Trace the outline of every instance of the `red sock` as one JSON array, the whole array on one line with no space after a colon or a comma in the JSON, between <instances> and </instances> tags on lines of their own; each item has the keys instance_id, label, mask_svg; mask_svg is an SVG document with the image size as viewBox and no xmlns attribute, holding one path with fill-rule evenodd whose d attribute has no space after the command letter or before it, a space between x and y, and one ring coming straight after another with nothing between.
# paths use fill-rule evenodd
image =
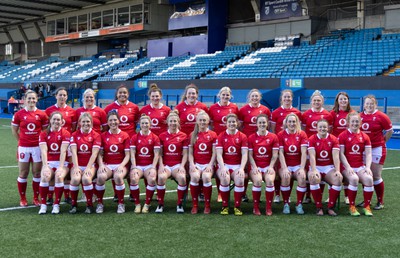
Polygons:
<instances>
[{"instance_id":1,"label":"red sock","mask_svg":"<svg viewBox=\"0 0 400 258\"><path fill-rule=\"evenodd\" d=\"M328 208L332 209L333 207L334 209L337 200L340 193L340 190L341 188L342 187L333 185L329 190L329 199Z\"/></svg>"},{"instance_id":2,"label":"red sock","mask_svg":"<svg viewBox=\"0 0 400 258\"><path fill-rule=\"evenodd\" d=\"M281 185L281 190L280 188L282 195L282 199L283 197L284 204L288 204L289 202L290 195L291 193L291 189L292 189L290 185L289 186L285 186Z\"/></svg>"},{"instance_id":3,"label":"red sock","mask_svg":"<svg viewBox=\"0 0 400 258\"><path fill-rule=\"evenodd\" d=\"M349 185L348 188L348 196L350 205L353 206L355 205L355 201L357 194L358 187L357 186Z\"/></svg>"},{"instance_id":4,"label":"red sock","mask_svg":"<svg viewBox=\"0 0 400 258\"><path fill-rule=\"evenodd\" d=\"M302 203L304 196L307 190L307 187L303 187L297 186L296 191L297 197L297 201L296 205L298 205Z\"/></svg>"},{"instance_id":5,"label":"red sock","mask_svg":"<svg viewBox=\"0 0 400 258\"><path fill-rule=\"evenodd\" d=\"M261 186L254 186L254 184L252 190L253 204L254 208L259 208L260 199L261 195Z\"/></svg>"},{"instance_id":6,"label":"red sock","mask_svg":"<svg viewBox=\"0 0 400 258\"><path fill-rule=\"evenodd\" d=\"M185 185L178 185L177 190L177 195L178 199L177 201L177 205L182 205L183 201L184 198L186 193L187 193L187 186Z\"/></svg>"},{"instance_id":7,"label":"red sock","mask_svg":"<svg viewBox=\"0 0 400 258\"><path fill-rule=\"evenodd\" d=\"M271 209L272 203L274 196L274 192L276 192L274 188L274 186L266 186L266 190L265 194L266 200L266 207L267 209Z\"/></svg>"},{"instance_id":8,"label":"red sock","mask_svg":"<svg viewBox=\"0 0 400 258\"><path fill-rule=\"evenodd\" d=\"M26 199L27 180L26 178L22 178L18 177L17 179L17 183L19 194L21 199Z\"/></svg>"},{"instance_id":9,"label":"red sock","mask_svg":"<svg viewBox=\"0 0 400 258\"><path fill-rule=\"evenodd\" d=\"M203 189L203 183L202 179L200 179L199 184L199 191L198 192L199 194L203 194L204 196Z\"/></svg>"},{"instance_id":10,"label":"red sock","mask_svg":"<svg viewBox=\"0 0 400 258\"><path fill-rule=\"evenodd\" d=\"M85 185L84 184L83 189L86 199L86 205L90 207L93 206L93 202L92 201L94 189L93 184L88 184L90 185Z\"/></svg>"},{"instance_id":11,"label":"red sock","mask_svg":"<svg viewBox=\"0 0 400 258\"><path fill-rule=\"evenodd\" d=\"M115 185L115 189L117 194L118 200L118 204L124 204L124 199L125 189L125 185L124 183L119 185L117 184Z\"/></svg>"},{"instance_id":12,"label":"red sock","mask_svg":"<svg viewBox=\"0 0 400 258\"><path fill-rule=\"evenodd\" d=\"M32 183L33 193L33 197L34 199L38 199L39 195L39 189L40 181L40 177L33 177Z\"/></svg>"},{"instance_id":13,"label":"red sock","mask_svg":"<svg viewBox=\"0 0 400 258\"><path fill-rule=\"evenodd\" d=\"M64 188L64 187L63 183L56 183L55 188L55 197L54 204L60 204L60 203L62 196Z\"/></svg>"},{"instance_id":14,"label":"red sock","mask_svg":"<svg viewBox=\"0 0 400 258\"><path fill-rule=\"evenodd\" d=\"M48 193L49 188L48 183L40 183L39 190L40 195L41 199L40 197L41 204L42 204L46 205L46 197Z\"/></svg>"},{"instance_id":15,"label":"red sock","mask_svg":"<svg viewBox=\"0 0 400 258\"><path fill-rule=\"evenodd\" d=\"M310 185L310 191L313 197L316 207L317 208L322 208L322 192L319 184L315 184L317 185Z\"/></svg>"},{"instance_id":16,"label":"red sock","mask_svg":"<svg viewBox=\"0 0 400 258\"><path fill-rule=\"evenodd\" d=\"M199 184L191 183L190 184L190 189L192 197L192 203L193 207L198 207L198 198L200 190L200 186Z\"/></svg>"},{"instance_id":17,"label":"red sock","mask_svg":"<svg viewBox=\"0 0 400 258\"><path fill-rule=\"evenodd\" d=\"M140 203L140 190L138 185L137 184L135 185L130 185L130 194L133 199L134 199L135 203L135 205L141 204Z\"/></svg>"},{"instance_id":18,"label":"red sock","mask_svg":"<svg viewBox=\"0 0 400 258\"><path fill-rule=\"evenodd\" d=\"M220 191L222 199L222 206L224 207L228 207L229 205L228 201L229 203L230 190L229 185L225 186L221 184L220 187Z\"/></svg>"},{"instance_id":19,"label":"red sock","mask_svg":"<svg viewBox=\"0 0 400 258\"><path fill-rule=\"evenodd\" d=\"M155 189L156 189L155 185L147 185L146 188L146 199L145 204L150 205L152 199L154 194Z\"/></svg>"},{"instance_id":20,"label":"red sock","mask_svg":"<svg viewBox=\"0 0 400 258\"><path fill-rule=\"evenodd\" d=\"M280 196L280 191L281 181L278 179L279 180L275 179L274 181L275 195Z\"/></svg>"},{"instance_id":21,"label":"red sock","mask_svg":"<svg viewBox=\"0 0 400 258\"><path fill-rule=\"evenodd\" d=\"M234 196L235 208L240 208L242 197L244 195L244 191L245 187L243 186L235 186L234 191Z\"/></svg>"},{"instance_id":22,"label":"red sock","mask_svg":"<svg viewBox=\"0 0 400 258\"><path fill-rule=\"evenodd\" d=\"M164 205L164 200L166 188L165 185L157 185L157 196L158 204L160 205Z\"/></svg>"},{"instance_id":23,"label":"red sock","mask_svg":"<svg viewBox=\"0 0 400 258\"><path fill-rule=\"evenodd\" d=\"M384 204L383 198L384 196L384 181L381 179L374 182L374 188L376 192L378 202L382 204Z\"/></svg>"},{"instance_id":24,"label":"red sock","mask_svg":"<svg viewBox=\"0 0 400 258\"><path fill-rule=\"evenodd\" d=\"M203 184L203 190L205 201L205 205L206 207L210 207L210 202L212 194L212 184L211 182L207 184Z\"/></svg>"},{"instance_id":25,"label":"red sock","mask_svg":"<svg viewBox=\"0 0 400 258\"><path fill-rule=\"evenodd\" d=\"M348 197L348 186L344 186L344 196L347 197Z\"/></svg>"},{"instance_id":26,"label":"red sock","mask_svg":"<svg viewBox=\"0 0 400 258\"><path fill-rule=\"evenodd\" d=\"M372 186L369 187L365 186L364 185L363 190L364 204L364 208L368 207L370 205L374 190L374 187Z\"/></svg>"},{"instance_id":27,"label":"red sock","mask_svg":"<svg viewBox=\"0 0 400 258\"><path fill-rule=\"evenodd\" d=\"M97 185L96 183L96 190L97 202L101 204L103 204L103 198L105 191L105 185Z\"/></svg>"},{"instance_id":28,"label":"red sock","mask_svg":"<svg viewBox=\"0 0 400 258\"><path fill-rule=\"evenodd\" d=\"M79 186L70 185L70 189L69 189L71 197L71 204L72 206L76 206L77 205L77 201L79 190ZM65 191L64 192L65 194Z\"/></svg>"}]
</instances>

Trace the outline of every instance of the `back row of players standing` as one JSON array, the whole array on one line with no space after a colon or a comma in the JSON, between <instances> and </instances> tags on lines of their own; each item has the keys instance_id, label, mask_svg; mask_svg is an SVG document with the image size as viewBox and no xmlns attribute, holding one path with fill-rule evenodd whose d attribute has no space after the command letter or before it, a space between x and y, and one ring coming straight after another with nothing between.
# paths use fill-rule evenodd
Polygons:
<instances>
[{"instance_id":1,"label":"back row of players standing","mask_svg":"<svg viewBox=\"0 0 400 258\"><path fill-rule=\"evenodd\" d=\"M347 129L346 116L353 111L350 107L349 96L343 92L338 93L333 110L329 112L323 108L324 98L318 90L311 97L311 108L302 114L299 110L292 107L293 95L290 90L283 90L281 96L281 106L272 112L266 107L260 104L262 94L256 89L251 90L248 95L248 103L240 109L230 101L232 97L231 89L224 87L217 93L220 100L209 108L197 100L199 92L196 86L192 84L186 87L182 100L175 108L179 113L181 131L188 136L192 133L196 123L196 117L201 109L210 115L211 127L217 135L227 130L226 123L227 114L236 114L241 122L241 131L248 136L257 131L257 116L264 113L269 119L271 132L279 133L283 127L283 122L287 115L292 113L301 119L303 127L308 137L317 133L317 122L322 119L326 120L333 135L337 136ZM93 130L99 133L109 129L107 122L107 113L116 109L120 121L119 128L130 136L135 135L136 123L142 114L151 118L151 131L157 135L168 130L167 117L170 113L170 108L162 104L162 91L155 85L151 85L148 94L151 103L139 110L138 106L128 100L130 91L124 86L120 86L116 92L115 102L109 105L103 110L95 105L95 93L89 89L83 95L84 107L75 110L66 105L67 93L65 89L60 88L56 94L57 104L47 109L45 114L49 115L55 111L61 112L64 122L63 127L71 133L76 129L77 119L83 113L90 113L93 120ZM21 198L21 205L27 205L25 194L27 178L29 171L29 157L32 156L33 165L33 171L34 204L39 205L38 199L40 176L40 153L32 153L26 148L39 146L33 135L37 135L39 131L47 126L47 116L36 109L35 95L27 93L26 108L16 113L12 122L13 134L19 141L19 161L20 173L18 179L18 186ZM368 134L373 148L373 160L371 166L375 188L378 199L377 209L383 208L383 199L384 187L381 174L386 154L385 142L391 137L392 128L389 118L383 113L377 110L377 101L372 95L365 98L364 112L360 113L362 121L361 130ZM277 196L281 187L276 187ZM59 186L64 182L58 182Z\"/></svg>"}]
</instances>

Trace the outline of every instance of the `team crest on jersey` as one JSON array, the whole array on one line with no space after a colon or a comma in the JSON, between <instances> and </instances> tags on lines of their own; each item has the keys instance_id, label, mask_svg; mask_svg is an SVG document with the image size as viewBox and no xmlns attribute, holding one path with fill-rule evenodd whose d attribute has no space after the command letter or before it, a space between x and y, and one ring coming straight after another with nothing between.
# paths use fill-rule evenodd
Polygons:
<instances>
[{"instance_id":1,"label":"team crest on jersey","mask_svg":"<svg viewBox=\"0 0 400 258\"><path fill-rule=\"evenodd\" d=\"M66 116L68 116L68 112L65 112Z\"/></svg>"},{"instance_id":2,"label":"team crest on jersey","mask_svg":"<svg viewBox=\"0 0 400 258\"><path fill-rule=\"evenodd\" d=\"M50 139L50 135L49 136L48 134L47 139Z\"/></svg>"},{"instance_id":3,"label":"team crest on jersey","mask_svg":"<svg viewBox=\"0 0 400 258\"><path fill-rule=\"evenodd\" d=\"M283 113L280 113L280 116L283 116Z\"/></svg>"},{"instance_id":4,"label":"team crest on jersey","mask_svg":"<svg viewBox=\"0 0 400 258\"><path fill-rule=\"evenodd\" d=\"M93 140L92 137L88 137L88 141L92 141Z\"/></svg>"},{"instance_id":5,"label":"team crest on jersey","mask_svg":"<svg viewBox=\"0 0 400 258\"><path fill-rule=\"evenodd\" d=\"M167 141L170 139L167 137L166 140Z\"/></svg>"},{"instance_id":6,"label":"team crest on jersey","mask_svg":"<svg viewBox=\"0 0 400 258\"><path fill-rule=\"evenodd\" d=\"M297 135L296 137L296 141L299 141L299 137Z\"/></svg>"},{"instance_id":7,"label":"team crest on jersey","mask_svg":"<svg viewBox=\"0 0 400 258\"><path fill-rule=\"evenodd\" d=\"M148 112L148 115L152 114L150 113L152 112Z\"/></svg>"},{"instance_id":8,"label":"team crest on jersey","mask_svg":"<svg viewBox=\"0 0 400 258\"><path fill-rule=\"evenodd\" d=\"M40 120L40 117L37 115L35 115L35 119L38 120Z\"/></svg>"},{"instance_id":9,"label":"team crest on jersey","mask_svg":"<svg viewBox=\"0 0 400 258\"><path fill-rule=\"evenodd\" d=\"M359 140L362 141L362 137L360 135Z\"/></svg>"},{"instance_id":10,"label":"team crest on jersey","mask_svg":"<svg viewBox=\"0 0 400 258\"><path fill-rule=\"evenodd\" d=\"M186 111L186 108L184 108L183 111Z\"/></svg>"},{"instance_id":11,"label":"team crest on jersey","mask_svg":"<svg viewBox=\"0 0 400 258\"><path fill-rule=\"evenodd\" d=\"M139 138L138 143L141 143L141 140Z\"/></svg>"},{"instance_id":12,"label":"team crest on jersey","mask_svg":"<svg viewBox=\"0 0 400 258\"><path fill-rule=\"evenodd\" d=\"M235 141L237 143L239 143L239 138L236 138Z\"/></svg>"},{"instance_id":13,"label":"team crest on jersey","mask_svg":"<svg viewBox=\"0 0 400 258\"><path fill-rule=\"evenodd\" d=\"M227 139L225 139L225 142L227 142Z\"/></svg>"},{"instance_id":14,"label":"team crest on jersey","mask_svg":"<svg viewBox=\"0 0 400 258\"><path fill-rule=\"evenodd\" d=\"M57 137L58 140L61 140L61 136L59 134Z\"/></svg>"},{"instance_id":15,"label":"team crest on jersey","mask_svg":"<svg viewBox=\"0 0 400 258\"><path fill-rule=\"evenodd\" d=\"M180 137L177 137L177 141L179 142L180 141Z\"/></svg>"},{"instance_id":16,"label":"team crest on jersey","mask_svg":"<svg viewBox=\"0 0 400 258\"><path fill-rule=\"evenodd\" d=\"M229 109L229 113L232 113L232 111L233 110Z\"/></svg>"},{"instance_id":17,"label":"team crest on jersey","mask_svg":"<svg viewBox=\"0 0 400 258\"><path fill-rule=\"evenodd\" d=\"M254 141L257 143L258 143L258 140Z\"/></svg>"},{"instance_id":18,"label":"team crest on jersey","mask_svg":"<svg viewBox=\"0 0 400 258\"><path fill-rule=\"evenodd\" d=\"M24 120L26 120L27 116L24 116Z\"/></svg>"},{"instance_id":19,"label":"team crest on jersey","mask_svg":"<svg viewBox=\"0 0 400 258\"><path fill-rule=\"evenodd\" d=\"M160 115L163 116L164 116L164 112L160 112Z\"/></svg>"},{"instance_id":20,"label":"team crest on jersey","mask_svg":"<svg viewBox=\"0 0 400 258\"><path fill-rule=\"evenodd\" d=\"M251 113L251 111L248 111L248 113Z\"/></svg>"},{"instance_id":21,"label":"team crest on jersey","mask_svg":"<svg viewBox=\"0 0 400 258\"><path fill-rule=\"evenodd\" d=\"M348 141L351 141L352 138L350 137L349 136Z\"/></svg>"},{"instance_id":22,"label":"team crest on jersey","mask_svg":"<svg viewBox=\"0 0 400 258\"><path fill-rule=\"evenodd\" d=\"M129 113L133 112L132 111L132 109L130 108L128 108Z\"/></svg>"},{"instance_id":23,"label":"team crest on jersey","mask_svg":"<svg viewBox=\"0 0 400 258\"><path fill-rule=\"evenodd\" d=\"M220 113L220 110L217 110L217 113Z\"/></svg>"},{"instance_id":24,"label":"team crest on jersey","mask_svg":"<svg viewBox=\"0 0 400 258\"><path fill-rule=\"evenodd\" d=\"M288 141L288 138L284 138L284 141Z\"/></svg>"},{"instance_id":25,"label":"team crest on jersey","mask_svg":"<svg viewBox=\"0 0 400 258\"><path fill-rule=\"evenodd\" d=\"M321 144L318 142L315 144L318 146Z\"/></svg>"},{"instance_id":26,"label":"team crest on jersey","mask_svg":"<svg viewBox=\"0 0 400 258\"><path fill-rule=\"evenodd\" d=\"M95 116L96 116L96 112L92 112L92 115Z\"/></svg>"},{"instance_id":27,"label":"team crest on jersey","mask_svg":"<svg viewBox=\"0 0 400 258\"><path fill-rule=\"evenodd\" d=\"M148 144L152 144L152 140L150 138L148 141Z\"/></svg>"},{"instance_id":28,"label":"team crest on jersey","mask_svg":"<svg viewBox=\"0 0 400 258\"><path fill-rule=\"evenodd\" d=\"M376 119L376 117L373 117L373 121L377 120Z\"/></svg>"},{"instance_id":29,"label":"team crest on jersey","mask_svg":"<svg viewBox=\"0 0 400 258\"><path fill-rule=\"evenodd\" d=\"M331 142L328 142L328 146L330 147L331 146Z\"/></svg>"},{"instance_id":30,"label":"team crest on jersey","mask_svg":"<svg viewBox=\"0 0 400 258\"><path fill-rule=\"evenodd\" d=\"M80 140L81 137L80 138L78 135L77 140Z\"/></svg>"},{"instance_id":31,"label":"team crest on jersey","mask_svg":"<svg viewBox=\"0 0 400 258\"><path fill-rule=\"evenodd\" d=\"M122 138L118 138L119 143L123 142L122 141Z\"/></svg>"},{"instance_id":32,"label":"team crest on jersey","mask_svg":"<svg viewBox=\"0 0 400 258\"><path fill-rule=\"evenodd\" d=\"M109 138L106 138L106 141L109 141Z\"/></svg>"},{"instance_id":33,"label":"team crest on jersey","mask_svg":"<svg viewBox=\"0 0 400 258\"><path fill-rule=\"evenodd\" d=\"M210 140L210 136L208 135L206 136L207 140Z\"/></svg>"},{"instance_id":34,"label":"team crest on jersey","mask_svg":"<svg viewBox=\"0 0 400 258\"><path fill-rule=\"evenodd\" d=\"M267 139L266 142L268 145L270 143L270 139Z\"/></svg>"}]
</instances>

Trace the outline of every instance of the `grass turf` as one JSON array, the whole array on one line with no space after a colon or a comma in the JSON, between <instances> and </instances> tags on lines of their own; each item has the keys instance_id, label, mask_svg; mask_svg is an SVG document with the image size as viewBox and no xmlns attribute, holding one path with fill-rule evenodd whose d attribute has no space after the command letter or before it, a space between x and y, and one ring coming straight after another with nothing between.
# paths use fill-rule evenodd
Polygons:
<instances>
[{"instance_id":1,"label":"grass turf","mask_svg":"<svg viewBox=\"0 0 400 258\"><path fill-rule=\"evenodd\" d=\"M126 200L127 212L123 214L116 214L116 204L109 200L105 202L105 213L101 215L93 214L89 215L83 214L84 204L80 203L79 209L81 213L73 215L68 214L68 205L61 205L61 214L56 216L49 214L42 216L37 215L38 208L30 208L3 210L4 208L17 207L19 200L16 184L17 171L15 155L16 143L11 134L9 126L10 120L0 118L0 240L0 257L109 257L114 255L124 257L130 256L151 257L218 257L222 256L235 257L265 256L282 257L398 257L400 252L398 204L400 174L398 168L384 170L383 175L386 185L385 210L374 211L374 218L362 216L354 219L347 214L347 206L342 204L337 218L327 216L319 217L314 215L315 209L313 204L304 205L306 214L302 216L295 215L292 203L292 215L281 215L282 204L273 204L274 215L270 217L263 216L257 217L252 215L252 203L243 203L244 216L239 217L218 215L220 204L216 203L216 191L214 190L212 203L213 213L209 215L200 214L190 215L190 200L187 205L185 214L175 214L176 193L167 193L164 214L133 214L133 204ZM389 151L386 168L399 167L398 151ZM166 189L171 190L176 189L176 183L170 182ZM109 183L105 194L109 197L113 193ZM31 200L31 187L28 185L28 201ZM359 190L358 201L363 197ZM153 201L152 210L157 205ZM251 197L251 185L248 192ZM141 193L145 192L142 184ZM291 200L295 200L294 193ZM264 200L261 207L265 205Z\"/></svg>"}]
</instances>

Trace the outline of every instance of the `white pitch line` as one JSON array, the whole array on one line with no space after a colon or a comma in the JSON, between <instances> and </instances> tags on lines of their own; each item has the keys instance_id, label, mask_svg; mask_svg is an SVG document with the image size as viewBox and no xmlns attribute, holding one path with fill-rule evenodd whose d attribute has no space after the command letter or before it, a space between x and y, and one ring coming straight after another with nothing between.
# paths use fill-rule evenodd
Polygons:
<instances>
[{"instance_id":1,"label":"white pitch line","mask_svg":"<svg viewBox=\"0 0 400 258\"><path fill-rule=\"evenodd\" d=\"M13 168L18 168L18 166L0 166L0 169Z\"/></svg>"}]
</instances>

